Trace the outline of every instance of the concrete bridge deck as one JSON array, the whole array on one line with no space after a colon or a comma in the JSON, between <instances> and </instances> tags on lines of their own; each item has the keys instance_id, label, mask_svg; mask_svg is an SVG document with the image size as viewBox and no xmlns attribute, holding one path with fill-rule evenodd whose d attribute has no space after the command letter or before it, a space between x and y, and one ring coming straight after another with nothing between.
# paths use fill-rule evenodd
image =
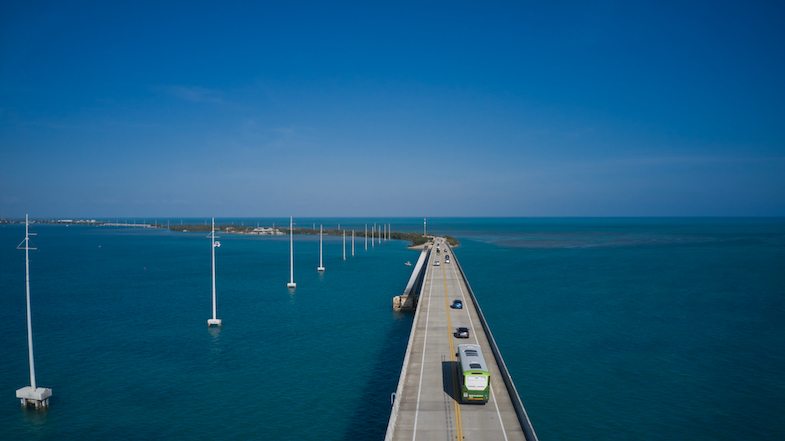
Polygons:
<instances>
[{"instance_id":1,"label":"concrete bridge deck","mask_svg":"<svg viewBox=\"0 0 785 441\"><path fill-rule=\"evenodd\" d=\"M430 254L404 363L386 435L386 440L459 440L526 440L521 419L521 412L516 413L516 403L522 411L520 400L512 385L513 397L509 391L510 387L506 384L488 337L470 292L452 251L441 238L435 241L443 251L437 254L435 248ZM491 395L487 404L461 404L456 352L458 343L479 343L491 374ZM453 336L456 327L467 327L470 331L470 339L458 339ZM463 301L464 309L451 309L450 305L455 298ZM530 441L537 440L526 416L525 421L529 425ZM445 253L450 255L452 263L445 263ZM433 265L436 260L440 261L440 266Z\"/></svg>"}]
</instances>

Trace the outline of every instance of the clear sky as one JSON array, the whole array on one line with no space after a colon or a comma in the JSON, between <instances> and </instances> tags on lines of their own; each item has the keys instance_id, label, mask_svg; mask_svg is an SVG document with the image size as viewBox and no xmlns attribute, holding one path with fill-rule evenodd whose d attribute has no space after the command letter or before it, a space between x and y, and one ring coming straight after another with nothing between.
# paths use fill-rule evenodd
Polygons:
<instances>
[{"instance_id":1,"label":"clear sky","mask_svg":"<svg viewBox=\"0 0 785 441\"><path fill-rule=\"evenodd\" d=\"M785 4L781 2L558 2L427 2L354 3L254 2L181 2L2 2L0 6L0 216L150 216L552 216L785 215Z\"/></svg>"}]
</instances>

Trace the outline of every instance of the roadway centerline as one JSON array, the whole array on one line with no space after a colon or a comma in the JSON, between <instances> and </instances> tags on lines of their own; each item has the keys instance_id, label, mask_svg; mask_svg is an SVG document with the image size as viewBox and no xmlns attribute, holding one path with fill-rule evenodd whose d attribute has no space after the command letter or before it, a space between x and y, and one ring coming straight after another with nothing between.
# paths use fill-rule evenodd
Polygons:
<instances>
[{"instance_id":1,"label":"roadway centerline","mask_svg":"<svg viewBox=\"0 0 785 441\"><path fill-rule=\"evenodd\" d=\"M456 361L452 330L453 329L449 304L449 292L447 286L446 276L443 267L441 269L444 291L444 298L445 310L447 317L447 328L450 351L450 359L451 365L450 374L452 378L453 389L455 396L453 401L455 416L456 414L456 426L457 438L459 441L463 440L462 425L462 419L459 400L460 398L460 393L458 390L457 378L454 366L451 364Z\"/></svg>"}]
</instances>

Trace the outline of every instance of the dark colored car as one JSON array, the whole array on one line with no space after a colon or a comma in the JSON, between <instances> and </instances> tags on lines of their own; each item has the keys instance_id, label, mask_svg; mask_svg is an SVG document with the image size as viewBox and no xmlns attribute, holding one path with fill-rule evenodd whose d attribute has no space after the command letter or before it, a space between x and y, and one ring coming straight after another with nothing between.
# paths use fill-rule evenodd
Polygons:
<instances>
[{"instance_id":1,"label":"dark colored car","mask_svg":"<svg viewBox=\"0 0 785 441\"><path fill-rule=\"evenodd\" d=\"M457 299L455 299L450 306L451 308L456 309L461 309L463 308L463 304L461 300Z\"/></svg>"},{"instance_id":2,"label":"dark colored car","mask_svg":"<svg viewBox=\"0 0 785 441\"><path fill-rule=\"evenodd\" d=\"M457 338L469 338L469 329L466 327L458 327L453 335Z\"/></svg>"}]
</instances>

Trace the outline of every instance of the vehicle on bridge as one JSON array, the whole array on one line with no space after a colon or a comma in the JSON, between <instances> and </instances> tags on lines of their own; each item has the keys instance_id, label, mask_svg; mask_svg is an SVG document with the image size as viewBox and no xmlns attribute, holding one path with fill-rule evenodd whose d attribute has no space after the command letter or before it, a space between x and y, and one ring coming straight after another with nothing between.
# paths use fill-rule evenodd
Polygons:
<instances>
[{"instance_id":1,"label":"vehicle on bridge","mask_svg":"<svg viewBox=\"0 0 785 441\"><path fill-rule=\"evenodd\" d=\"M481 347L475 344L462 344L458 346L458 370L461 386L461 403L477 403L484 404L489 400L490 390L490 373L482 354Z\"/></svg>"},{"instance_id":2,"label":"vehicle on bridge","mask_svg":"<svg viewBox=\"0 0 785 441\"><path fill-rule=\"evenodd\" d=\"M459 299L455 299L450 306L453 309L463 309L463 302Z\"/></svg>"},{"instance_id":3,"label":"vehicle on bridge","mask_svg":"<svg viewBox=\"0 0 785 441\"><path fill-rule=\"evenodd\" d=\"M453 335L457 338L469 338L469 329L466 327L458 327Z\"/></svg>"}]
</instances>

